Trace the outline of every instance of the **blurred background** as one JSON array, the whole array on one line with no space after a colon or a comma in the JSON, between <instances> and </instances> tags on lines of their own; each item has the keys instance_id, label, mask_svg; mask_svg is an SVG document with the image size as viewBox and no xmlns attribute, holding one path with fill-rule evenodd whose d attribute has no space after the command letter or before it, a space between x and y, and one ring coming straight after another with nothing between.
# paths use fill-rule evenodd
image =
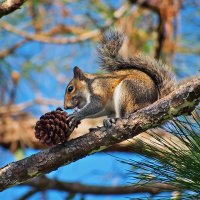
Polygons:
<instances>
[{"instance_id":1,"label":"blurred background","mask_svg":"<svg viewBox=\"0 0 200 200\"><path fill-rule=\"evenodd\" d=\"M46 147L38 142L34 136L34 124L41 115L58 107L62 107L65 89L72 76L72 70L74 66L79 66L83 71L91 73L101 72L98 68L98 59L96 53L96 46L101 34L112 28L119 30L127 35L123 54L130 56L141 52L162 61L172 67L178 80L197 74L200 69L200 1L195 0L77 0L29 0L22 5L20 9L8 15L1 18L0 23L0 166L4 166L10 162L18 160L37 152ZM129 166L119 162L118 158L141 160L143 155L142 148L135 138L134 142L135 146L131 151L124 145L117 145L104 152L89 156L49 174L43 178L49 182L53 180L61 181L76 188L75 192L69 185L67 189L50 188L42 186L24 185L17 186L0 193L0 199L13 199L17 200L28 199L60 200L65 199L83 199L87 200L98 199L125 199L130 198L137 199L158 199L161 194L168 198L173 197L174 191L164 191L151 192L145 191L127 193L123 192L123 186L134 183L128 174ZM87 132L88 128L101 125L103 119L85 120L70 138L77 137ZM115 186L122 186L120 195L113 192L101 195L101 185L111 189ZM96 186L97 193L92 192L90 186Z\"/></svg>"}]
</instances>

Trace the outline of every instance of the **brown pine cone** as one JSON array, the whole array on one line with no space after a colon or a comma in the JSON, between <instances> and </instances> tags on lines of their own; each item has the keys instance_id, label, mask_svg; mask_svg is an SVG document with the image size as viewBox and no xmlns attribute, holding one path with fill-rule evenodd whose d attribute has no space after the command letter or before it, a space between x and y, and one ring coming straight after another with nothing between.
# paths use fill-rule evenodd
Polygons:
<instances>
[{"instance_id":1,"label":"brown pine cone","mask_svg":"<svg viewBox=\"0 0 200 200\"><path fill-rule=\"evenodd\" d=\"M39 121L37 121L35 128L35 137L40 140L41 143L51 146L49 145L54 145L60 143L62 143L68 139L70 135L73 131L75 127L77 127L80 123L79 121L76 125L72 125L70 128L69 123L70 121L67 120L68 114L60 108L58 108L54 111L52 111L45 114L40 117Z\"/></svg>"}]
</instances>

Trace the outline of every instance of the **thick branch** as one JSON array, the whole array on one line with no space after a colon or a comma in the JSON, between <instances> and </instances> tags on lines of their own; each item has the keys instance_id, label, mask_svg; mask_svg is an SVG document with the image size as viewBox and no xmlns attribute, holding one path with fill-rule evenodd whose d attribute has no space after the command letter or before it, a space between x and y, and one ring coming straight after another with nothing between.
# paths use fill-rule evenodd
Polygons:
<instances>
[{"instance_id":1,"label":"thick branch","mask_svg":"<svg viewBox=\"0 0 200 200\"><path fill-rule=\"evenodd\" d=\"M20 8L20 6L27 0L7 0L2 3L0 3L0 18L5 15L7 15Z\"/></svg>"},{"instance_id":2,"label":"thick branch","mask_svg":"<svg viewBox=\"0 0 200 200\"><path fill-rule=\"evenodd\" d=\"M149 193L154 195L164 191L175 191L179 190L175 187L167 184L160 183L156 183L141 185L118 186L99 186L87 185L76 182L66 182L45 178L47 177L39 177L41 178L33 179L21 185L28 185L40 190L55 190L69 192L73 193L92 194L98 195L115 194L124 194L145 193Z\"/></svg>"},{"instance_id":3,"label":"thick branch","mask_svg":"<svg viewBox=\"0 0 200 200\"><path fill-rule=\"evenodd\" d=\"M156 127L163 122L185 113L191 112L200 100L200 76L186 81L173 92L164 98L159 100L153 104L134 113L127 118L121 119L116 119L116 123L110 128L100 127L83 136L48 149L46 149L25 159L9 164L1 169L0 170L0 190L3 190L14 185L27 181L27 180L55 170L60 167L68 164L86 156L102 150L114 144L135 136L151 128Z\"/></svg>"}]
</instances>

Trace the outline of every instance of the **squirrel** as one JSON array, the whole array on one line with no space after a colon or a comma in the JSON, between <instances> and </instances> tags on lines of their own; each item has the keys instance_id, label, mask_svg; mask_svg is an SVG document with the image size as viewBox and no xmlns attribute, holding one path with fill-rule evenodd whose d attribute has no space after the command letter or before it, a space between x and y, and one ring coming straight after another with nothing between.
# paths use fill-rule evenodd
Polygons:
<instances>
[{"instance_id":1,"label":"squirrel","mask_svg":"<svg viewBox=\"0 0 200 200\"><path fill-rule=\"evenodd\" d=\"M103 74L93 74L85 73L78 67L74 67L73 71L74 75L73 79L69 83L65 91L64 104L64 109L81 109L68 116L71 123L73 123L80 121L86 118L94 118L102 116L106 116L109 118L104 120L103 125L110 128L114 122L114 119L126 117L132 113L151 104L157 100L169 94L175 88L175 77L169 68L160 62L142 55L126 58L122 57L119 53L124 40L124 34L114 31L104 35L103 36L97 47L98 56L100 60L101 68L107 72Z\"/></svg>"}]
</instances>

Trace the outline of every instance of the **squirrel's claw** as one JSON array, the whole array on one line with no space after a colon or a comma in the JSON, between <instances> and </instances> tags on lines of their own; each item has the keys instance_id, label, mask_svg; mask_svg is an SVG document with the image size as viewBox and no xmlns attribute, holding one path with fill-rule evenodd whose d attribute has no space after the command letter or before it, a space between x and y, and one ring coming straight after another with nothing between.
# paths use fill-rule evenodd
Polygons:
<instances>
[{"instance_id":1,"label":"squirrel's claw","mask_svg":"<svg viewBox=\"0 0 200 200\"><path fill-rule=\"evenodd\" d=\"M116 118L107 118L109 119L104 119L103 122L104 127L109 128L110 128L115 124L116 120Z\"/></svg>"},{"instance_id":2,"label":"squirrel's claw","mask_svg":"<svg viewBox=\"0 0 200 200\"><path fill-rule=\"evenodd\" d=\"M78 120L79 121L77 116L73 114L72 114L68 116L67 120L69 121L69 125L70 127L74 126L78 124Z\"/></svg>"}]
</instances>

